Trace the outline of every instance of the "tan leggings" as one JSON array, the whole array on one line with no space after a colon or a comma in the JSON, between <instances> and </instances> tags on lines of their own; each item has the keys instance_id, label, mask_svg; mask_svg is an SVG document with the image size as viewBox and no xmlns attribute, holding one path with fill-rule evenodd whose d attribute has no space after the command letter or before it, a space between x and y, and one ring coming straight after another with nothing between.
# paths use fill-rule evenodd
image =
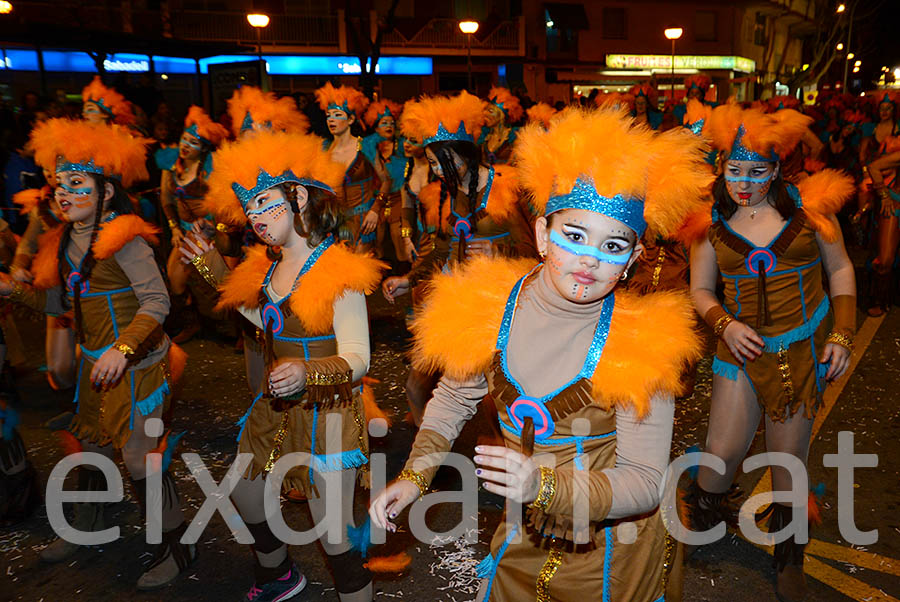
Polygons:
<instances>
[{"instance_id":1,"label":"tan leggings","mask_svg":"<svg viewBox=\"0 0 900 602\"><path fill-rule=\"evenodd\" d=\"M47 378L53 388L57 390L67 389L75 384L76 366L76 356L75 333L73 329L62 325L59 318L52 316L46 316L46 337L45 348L47 367Z\"/></svg>"}]
</instances>

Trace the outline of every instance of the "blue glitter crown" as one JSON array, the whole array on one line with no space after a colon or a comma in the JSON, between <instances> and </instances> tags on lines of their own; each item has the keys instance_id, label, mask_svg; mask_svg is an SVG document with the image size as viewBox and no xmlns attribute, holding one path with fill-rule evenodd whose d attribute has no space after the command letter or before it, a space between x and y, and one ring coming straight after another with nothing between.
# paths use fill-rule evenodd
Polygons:
<instances>
[{"instance_id":1,"label":"blue glitter crown","mask_svg":"<svg viewBox=\"0 0 900 602\"><path fill-rule=\"evenodd\" d=\"M118 179L120 179L120 175L116 174L107 174L102 167L95 165L93 158L85 162L72 162L66 161L64 157L58 156L56 164L56 173L71 171L96 174Z\"/></svg>"},{"instance_id":2,"label":"blue glitter crown","mask_svg":"<svg viewBox=\"0 0 900 602\"><path fill-rule=\"evenodd\" d=\"M743 145L742 141L746 131L742 123L739 128L730 152L728 159L731 160L748 161L769 162L775 162L779 161L779 155L773 149L768 157L750 150Z\"/></svg>"},{"instance_id":3,"label":"blue glitter crown","mask_svg":"<svg viewBox=\"0 0 900 602\"><path fill-rule=\"evenodd\" d=\"M550 197L545 210L545 216L564 209L580 209L602 214L622 222L634 231L640 237L646 229L647 224L643 216L644 208L644 200L636 197L626 197L620 194L609 197L599 194L592 179L586 176L580 176L576 181L571 191L567 194Z\"/></svg>"},{"instance_id":4,"label":"blue glitter crown","mask_svg":"<svg viewBox=\"0 0 900 602\"><path fill-rule=\"evenodd\" d=\"M474 137L467 132L464 121L460 121L459 125L456 132L452 133L446 129L443 123L439 123L437 131L434 136L426 137L423 142L424 145L439 141L454 140L474 142Z\"/></svg>"},{"instance_id":5,"label":"blue glitter crown","mask_svg":"<svg viewBox=\"0 0 900 602\"><path fill-rule=\"evenodd\" d=\"M341 110L348 114L348 115L352 114L356 114L349 108L347 99L343 103L339 105L339 104L332 102L328 104L327 109L330 110L336 109Z\"/></svg>"},{"instance_id":6,"label":"blue glitter crown","mask_svg":"<svg viewBox=\"0 0 900 602\"><path fill-rule=\"evenodd\" d=\"M113 110L105 105L103 98L99 98L95 99L89 99L88 102L92 102L98 106L102 111L106 113L110 116L114 116Z\"/></svg>"},{"instance_id":7,"label":"blue glitter crown","mask_svg":"<svg viewBox=\"0 0 900 602\"><path fill-rule=\"evenodd\" d=\"M687 126L694 135L700 135L703 127L705 123L705 118L700 118L696 122L688 124Z\"/></svg>"},{"instance_id":8,"label":"blue glitter crown","mask_svg":"<svg viewBox=\"0 0 900 602\"><path fill-rule=\"evenodd\" d=\"M277 176L272 176L265 169L260 169L257 178L255 186L249 189L246 189L236 182L232 182L232 189L241 204L244 208L256 195L266 190L282 183L289 182L320 188L334 194L334 190L325 183L309 178L301 178L296 176L290 169Z\"/></svg>"},{"instance_id":9,"label":"blue glitter crown","mask_svg":"<svg viewBox=\"0 0 900 602\"><path fill-rule=\"evenodd\" d=\"M184 131L194 136L200 140L200 141L209 146L214 146L212 142L202 136L198 132L198 126L196 123L184 129Z\"/></svg>"},{"instance_id":10,"label":"blue glitter crown","mask_svg":"<svg viewBox=\"0 0 900 602\"><path fill-rule=\"evenodd\" d=\"M250 112L248 111L245 116L243 120L241 125L240 132L242 133L246 131L254 129L255 123ZM262 124L265 128L271 129L272 125L271 121L268 121Z\"/></svg>"}]
</instances>

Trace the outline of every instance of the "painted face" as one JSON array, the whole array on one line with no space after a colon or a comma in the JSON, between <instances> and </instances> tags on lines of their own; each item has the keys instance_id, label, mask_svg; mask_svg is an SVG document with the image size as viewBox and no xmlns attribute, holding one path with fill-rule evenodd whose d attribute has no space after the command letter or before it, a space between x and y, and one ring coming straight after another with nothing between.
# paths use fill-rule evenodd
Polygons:
<instances>
[{"instance_id":1,"label":"painted face","mask_svg":"<svg viewBox=\"0 0 900 602\"><path fill-rule=\"evenodd\" d=\"M416 139L410 138L405 138L403 146L404 153L409 157L421 158L425 152L424 146Z\"/></svg>"},{"instance_id":2,"label":"painted face","mask_svg":"<svg viewBox=\"0 0 900 602\"><path fill-rule=\"evenodd\" d=\"M395 130L395 119L391 116L384 116L379 121L376 127L376 133L377 133L384 138L389 139L393 138Z\"/></svg>"},{"instance_id":3,"label":"painted face","mask_svg":"<svg viewBox=\"0 0 900 602\"><path fill-rule=\"evenodd\" d=\"M635 110L636 114L646 114L648 107L648 103L647 98L641 95L636 97L634 102Z\"/></svg>"},{"instance_id":4,"label":"painted face","mask_svg":"<svg viewBox=\"0 0 900 602\"><path fill-rule=\"evenodd\" d=\"M703 93L701 89L697 87L693 87L688 90L687 95L687 99L695 99L699 100L702 99Z\"/></svg>"},{"instance_id":5,"label":"painted face","mask_svg":"<svg viewBox=\"0 0 900 602\"><path fill-rule=\"evenodd\" d=\"M83 222L91 219L94 215L98 200L98 191L94 179L87 174L76 171L64 171L56 174L57 186L54 191L55 199L64 219L70 222Z\"/></svg>"},{"instance_id":6,"label":"painted face","mask_svg":"<svg viewBox=\"0 0 900 602\"><path fill-rule=\"evenodd\" d=\"M502 122L504 115L502 110L498 106L491 102L489 102L484 112L487 127L495 127Z\"/></svg>"},{"instance_id":7,"label":"painted face","mask_svg":"<svg viewBox=\"0 0 900 602\"><path fill-rule=\"evenodd\" d=\"M430 147L425 147L425 156L434 175L443 181L445 178L445 174L437 157ZM467 170L465 163L456 152L451 150L450 152L460 183L464 180Z\"/></svg>"},{"instance_id":8,"label":"painted face","mask_svg":"<svg viewBox=\"0 0 900 602\"><path fill-rule=\"evenodd\" d=\"M553 214L549 225L546 217L537 218L536 230L539 249L545 254L545 275L561 297L577 303L590 303L603 298L613 290L620 277L637 258L643 250L633 230L617 220L595 212L578 209L566 209Z\"/></svg>"},{"instance_id":9,"label":"painted face","mask_svg":"<svg viewBox=\"0 0 900 602\"><path fill-rule=\"evenodd\" d=\"M293 229L293 213L283 190L280 186L274 186L258 194L249 201L244 210L254 231L261 241L270 246L284 245ZM304 186L296 186L298 207L301 211L307 202L308 192Z\"/></svg>"},{"instance_id":10,"label":"painted face","mask_svg":"<svg viewBox=\"0 0 900 602\"><path fill-rule=\"evenodd\" d=\"M202 152L202 143L199 138L187 132L183 132L179 145L179 154L182 159L187 160L198 160Z\"/></svg>"},{"instance_id":11,"label":"painted face","mask_svg":"<svg viewBox=\"0 0 900 602\"><path fill-rule=\"evenodd\" d=\"M326 109L326 118L327 126L331 134L335 135L335 136L343 134L352 124L355 121L355 117L351 116L346 112L341 109L335 108Z\"/></svg>"},{"instance_id":12,"label":"painted face","mask_svg":"<svg viewBox=\"0 0 900 602\"><path fill-rule=\"evenodd\" d=\"M96 102L88 101L83 104L82 116L85 120L91 123L98 124L107 123L109 119L109 115L100 109L99 105Z\"/></svg>"},{"instance_id":13,"label":"painted face","mask_svg":"<svg viewBox=\"0 0 900 602\"><path fill-rule=\"evenodd\" d=\"M879 117L881 121L891 121L894 117L895 112L895 108L893 104L888 102L883 102L879 104L878 109Z\"/></svg>"},{"instance_id":14,"label":"painted face","mask_svg":"<svg viewBox=\"0 0 900 602\"><path fill-rule=\"evenodd\" d=\"M767 196L774 178L778 172L778 164L771 162L750 161L728 160L724 172L729 194L734 202L741 206L753 206L763 201Z\"/></svg>"}]
</instances>

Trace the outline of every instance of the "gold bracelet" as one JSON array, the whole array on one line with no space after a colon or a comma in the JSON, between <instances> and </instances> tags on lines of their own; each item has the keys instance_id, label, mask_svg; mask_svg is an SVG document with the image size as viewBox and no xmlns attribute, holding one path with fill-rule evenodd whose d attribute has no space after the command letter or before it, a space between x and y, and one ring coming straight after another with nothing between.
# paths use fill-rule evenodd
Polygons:
<instances>
[{"instance_id":1,"label":"gold bracelet","mask_svg":"<svg viewBox=\"0 0 900 602\"><path fill-rule=\"evenodd\" d=\"M228 227L227 224L221 222L216 224L216 230L220 232L226 232Z\"/></svg>"},{"instance_id":2,"label":"gold bracelet","mask_svg":"<svg viewBox=\"0 0 900 602\"><path fill-rule=\"evenodd\" d=\"M842 346L852 352L854 348L852 337L842 333L833 331L826 337L826 344L834 344Z\"/></svg>"},{"instance_id":3,"label":"gold bracelet","mask_svg":"<svg viewBox=\"0 0 900 602\"><path fill-rule=\"evenodd\" d=\"M412 234L412 228L410 227L401 227L400 232L401 238L411 238Z\"/></svg>"},{"instance_id":4,"label":"gold bracelet","mask_svg":"<svg viewBox=\"0 0 900 602\"><path fill-rule=\"evenodd\" d=\"M333 386L343 384L350 382L351 378L350 374L346 373L333 373L327 374L325 373L307 372L306 382L307 386Z\"/></svg>"},{"instance_id":5,"label":"gold bracelet","mask_svg":"<svg viewBox=\"0 0 900 602\"><path fill-rule=\"evenodd\" d=\"M205 261L203 255L197 255L191 259L191 263L207 283L215 289L218 289L218 282L211 270Z\"/></svg>"},{"instance_id":6,"label":"gold bracelet","mask_svg":"<svg viewBox=\"0 0 900 602\"><path fill-rule=\"evenodd\" d=\"M424 475L417 471L405 469L398 475L397 480L406 480L412 482L418 487L420 494L420 500L427 492L428 486Z\"/></svg>"},{"instance_id":7,"label":"gold bracelet","mask_svg":"<svg viewBox=\"0 0 900 602\"><path fill-rule=\"evenodd\" d=\"M172 219L168 219L168 223L170 230L174 230L179 229L176 221Z\"/></svg>"},{"instance_id":8,"label":"gold bracelet","mask_svg":"<svg viewBox=\"0 0 900 602\"><path fill-rule=\"evenodd\" d=\"M725 314L718 319L714 325L713 330L716 337L721 337L727 327L735 319L729 314Z\"/></svg>"},{"instance_id":9,"label":"gold bracelet","mask_svg":"<svg viewBox=\"0 0 900 602\"><path fill-rule=\"evenodd\" d=\"M530 507L543 511L548 507L555 495L556 491L556 474L554 469L543 466L538 466L541 474L540 488L536 499L530 505Z\"/></svg>"},{"instance_id":10,"label":"gold bracelet","mask_svg":"<svg viewBox=\"0 0 900 602\"><path fill-rule=\"evenodd\" d=\"M122 353L126 358L131 356L135 353L134 349L130 346L124 343L116 343L112 347Z\"/></svg>"},{"instance_id":11,"label":"gold bracelet","mask_svg":"<svg viewBox=\"0 0 900 602\"><path fill-rule=\"evenodd\" d=\"M13 289L8 297L11 301L16 302L21 302L24 296L25 289L21 282L15 281L14 284Z\"/></svg>"}]
</instances>

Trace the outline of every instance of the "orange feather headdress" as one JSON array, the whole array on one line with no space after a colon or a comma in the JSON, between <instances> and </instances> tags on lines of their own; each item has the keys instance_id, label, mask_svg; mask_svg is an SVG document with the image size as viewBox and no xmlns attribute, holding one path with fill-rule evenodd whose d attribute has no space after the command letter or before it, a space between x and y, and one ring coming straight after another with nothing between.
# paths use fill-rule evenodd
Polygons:
<instances>
[{"instance_id":1,"label":"orange feather headdress","mask_svg":"<svg viewBox=\"0 0 900 602\"><path fill-rule=\"evenodd\" d=\"M443 140L459 140L474 142L480 135L484 122L485 101L464 91L454 97L438 96L425 96L417 101L406 104L401 122L401 130L404 136L421 141L424 145Z\"/></svg>"},{"instance_id":2,"label":"orange feather headdress","mask_svg":"<svg viewBox=\"0 0 900 602\"><path fill-rule=\"evenodd\" d=\"M713 178L704 162L704 142L685 129L677 128L658 135L645 126L634 126L624 111L609 108L590 111L578 108L571 108L559 113L546 132L539 124L529 124L520 132L514 152L521 186L530 193L534 208L546 215L562 209L576 208L597 212L621 221L640 235L647 229L654 234L668 236L677 230L685 216L698 209Z\"/></svg>"},{"instance_id":3,"label":"orange feather headdress","mask_svg":"<svg viewBox=\"0 0 900 602\"><path fill-rule=\"evenodd\" d=\"M111 122L126 126L134 124L136 120L131 104L125 97L114 89L104 85L99 76L95 76L91 83L82 90L82 98L85 103L90 102L95 104L109 117Z\"/></svg>"},{"instance_id":4,"label":"orange feather headdress","mask_svg":"<svg viewBox=\"0 0 900 602\"><path fill-rule=\"evenodd\" d=\"M732 102L713 108L703 130L710 139L714 148L728 153L730 159L774 162L787 155L793 150L813 120L792 109L784 109L768 115L758 108L744 109Z\"/></svg>"},{"instance_id":5,"label":"orange feather headdress","mask_svg":"<svg viewBox=\"0 0 900 602\"><path fill-rule=\"evenodd\" d=\"M391 116L398 120L403 108L397 103L387 99L383 99L378 101L371 103L363 116L363 121L369 128L377 126L381 119L387 116Z\"/></svg>"},{"instance_id":6,"label":"orange feather headdress","mask_svg":"<svg viewBox=\"0 0 900 602\"><path fill-rule=\"evenodd\" d=\"M778 95L767 100L767 112L776 112L785 109L791 109L798 110L802 104L799 99L793 96L785 95Z\"/></svg>"},{"instance_id":7,"label":"orange feather headdress","mask_svg":"<svg viewBox=\"0 0 900 602\"><path fill-rule=\"evenodd\" d=\"M310 126L308 118L297 109L295 101L290 97L278 98L274 93L264 92L257 87L249 86L242 86L235 91L227 103L229 113L232 123L232 130L236 138L247 131L260 130L271 130L302 134L306 133Z\"/></svg>"},{"instance_id":8,"label":"orange feather headdress","mask_svg":"<svg viewBox=\"0 0 900 602\"><path fill-rule=\"evenodd\" d=\"M633 106L634 99L630 94L616 92L602 93L597 95L594 100L596 107L609 107L618 109L622 108L629 109Z\"/></svg>"},{"instance_id":9,"label":"orange feather headdress","mask_svg":"<svg viewBox=\"0 0 900 602\"><path fill-rule=\"evenodd\" d=\"M336 88L329 82L315 91L315 95L321 109L324 111L328 109L340 109L349 115L353 115L361 117L369 104L369 101L362 92L352 87L343 85Z\"/></svg>"},{"instance_id":10,"label":"orange feather headdress","mask_svg":"<svg viewBox=\"0 0 900 602\"><path fill-rule=\"evenodd\" d=\"M523 110L519 99L511 93L507 88L501 87L492 87L489 92L488 97L489 101L501 109L509 122L516 122L520 120L523 114Z\"/></svg>"},{"instance_id":11,"label":"orange feather headdress","mask_svg":"<svg viewBox=\"0 0 900 602\"><path fill-rule=\"evenodd\" d=\"M691 99L687 102L683 125L691 130L695 134L700 134L712 111L712 107L696 99Z\"/></svg>"},{"instance_id":12,"label":"orange feather headdress","mask_svg":"<svg viewBox=\"0 0 900 602\"><path fill-rule=\"evenodd\" d=\"M185 127L185 131L195 136L211 147L216 147L224 140L228 137L228 132L225 127L218 123L213 121L205 111L200 107L195 105L190 107L184 123Z\"/></svg>"},{"instance_id":13,"label":"orange feather headdress","mask_svg":"<svg viewBox=\"0 0 900 602\"><path fill-rule=\"evenodd\" d=\"M685 78L683 82L685 90L689 91L693 88L698 88L705 94L711 86L711 78L703 74L694 74Z\"/></svg>"},{"instance_id":14,"label":"orange feather headdress","mask_svg":"<svg viewBox=\"0 0 900 602\"><path fill-rule=\"evenodd\" d=\"M640 96L644 96L653 109L657 106L658 94L657 90L650 85L645 83L646 84L636 84L629 90L628 94L635 99Z\"/></svg>"},{"instance_id":15,"label":"orange feather headdress","mask_svg":"<svg viewBox=\"0 0 900 602\"><path fill-rule=\"evenodd\" d=\"M529 121L538 122L543 125L545 129L549 129L551 119L558 111L545 102L540 102L527 109L526 111Z\"/></svg>"},{"instance_id":16,"label":"orange feather headdress","mask_svg":"<svg viewBox=\"0 0 900 602\"><path fill-rule=\"evenodd\" d=\"M877 109L877 106L883 103L888 103L894 105L895 109L900 105L900 93L890 90L875 90L866 92L866 97L871 100L875 109Z\"/></svg>"},{"instance_id":17,"label":"orange feather headdress","mask_svg":"<svg viewBox=\"0 0 900 602\"><path fill-rule=\"evenodd\" d=\"M83 121L60 118L54 118L38 124L32 132L31 143L35 151L35 160L41 167L55 172L76 171L101 175L105 177L119 179L125 188L137 181L146 180L148 175L145 163L147 146L151 141L145 138L133 136L127 128L118 125L94 124Z\"/></svg>"},{"instance_id":18,"label":"orange feather headdress","mask_svg":"<svg viewBox=\"0 0 900 602\"><path fill-rule=\"evenodd\" d=\"M249 199L264 190L285 182L291 182L332 192L341 184L345 169L340 164L333 162L327 152L322 149L322 139L312 135L281 132L260 132L253 136L243 138L238 141L225 144L212 155L215 168L208 181L209 188L205 203L208 211L216 216L219 221L233 225L242 225L247 219L243 208Z\"/></svg>"}]
</instances>

